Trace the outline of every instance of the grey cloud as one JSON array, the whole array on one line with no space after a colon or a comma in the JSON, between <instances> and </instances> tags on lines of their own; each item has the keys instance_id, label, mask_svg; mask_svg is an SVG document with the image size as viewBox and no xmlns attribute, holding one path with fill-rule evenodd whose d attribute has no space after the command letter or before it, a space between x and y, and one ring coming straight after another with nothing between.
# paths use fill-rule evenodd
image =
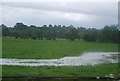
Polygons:
<instances>
[{"instance_id":1,"label":"grey cloud","mask_svg":"<svg viewBox=\"0 0 120 81\"><path fill-rule=\"evenodd\" d=\"M78 2L65 2L67 3L59 2L61 3L55 2L38 2L40 3L25 2L21 3L23 2L16 3L10 2L12 3L3 3L3 23L10 25L14 25L15 23L20 21L25 23L26 24L34 24L38 25L49 24L57 24L68 25L73 24L75 26L79 26L94 27L98 27L100 28L107 24L117 24L117 3L113 2Z\"/></svg>"},{"instance_id":2,"label":"grey cloud","mask_svg":"<svg viewBox=\"0 0 120 81\"><path fill-rule=\"evenodd\" d=\"M115 11L117 11L117 7L119 6L115 5L118 3L114 2L71 2L73 3L69 2L67 3L59 2L61 3L57 2L40 2L38 3L34 2L36 3L28 2L29 3L23 2L25 3L20 2L18 3L13 2L9 3L3 3L3 5L4 5L20 8L27 8L41 10L53 11L64 12L79 13L87 14L98 15L103 15L108 16L108 13L106 12L110 12L109 15L112 16L116 14Z\"/></svg>"}]
</instances>

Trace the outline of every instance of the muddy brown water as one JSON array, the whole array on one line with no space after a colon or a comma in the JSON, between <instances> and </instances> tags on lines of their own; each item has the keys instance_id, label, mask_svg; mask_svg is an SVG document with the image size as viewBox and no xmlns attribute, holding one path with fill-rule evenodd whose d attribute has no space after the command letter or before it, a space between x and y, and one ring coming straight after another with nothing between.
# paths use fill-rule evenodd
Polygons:
<instances>
[{"instance_id":1,"label":"muddy brown water","mask_svg":"<svg viewBox=\"0 0 120 81\"><path fill-rule=\"evenodd\" d=\"M118 63L118 57L120 53L120 52L87 52L83 53L81 56L77 56L73 57L75 56L61 58L59 59L18 59L4 58L0 59L0 65L11 65L26 66L46 66L44 65L49 66L81 66L90 65L94 65L104 63Z\"/></svg>"}]
</instances>

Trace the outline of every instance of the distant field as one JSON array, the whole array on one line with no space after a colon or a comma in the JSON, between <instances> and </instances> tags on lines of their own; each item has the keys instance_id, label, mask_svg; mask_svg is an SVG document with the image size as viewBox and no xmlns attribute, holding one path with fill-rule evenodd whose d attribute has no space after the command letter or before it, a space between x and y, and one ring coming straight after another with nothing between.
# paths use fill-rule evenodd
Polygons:
<instances>
[{"instance_id":1,"label":"distant field","mask_svg":"<svg viewBox=\"0 0 120 81\"><path fill-rule=\"evenodd\" d=\"M2 44L2 57L5 58L18 58L39 59L47 59L60 58L68 56L78 56L82 54L84 52L95 52L93 51L97 52L99 51L106 52L117 52L118 50L118 45L113 43L107 43L91 42L86 42L81 40L71 41L63 39L51 40L40 40L24 39L17 39L10 37L3 37Z\"/></svg>"}]
</instances>

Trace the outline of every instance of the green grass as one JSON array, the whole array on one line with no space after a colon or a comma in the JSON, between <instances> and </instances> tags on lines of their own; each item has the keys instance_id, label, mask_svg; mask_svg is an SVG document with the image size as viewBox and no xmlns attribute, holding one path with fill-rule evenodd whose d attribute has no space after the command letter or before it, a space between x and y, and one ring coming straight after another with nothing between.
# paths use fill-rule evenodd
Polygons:
<instances>
[{"instance_id":1,"label":"green grass","mask_svg":"<svg viewBox=\"0 0 120 81\"><path fill-rule=\"evenodd\" d=\"M16 39L9 37L3 37L3 43L2 41L3 46L2 51L3 52L2 57L5 58L20 58L37 59L46 59L61 58L67 56L78 56L82 54L84 52L91 52L95 51L96 52L100 51L105 52L105 51L109 52L109 51L111 52L118 51L118 45L113 43L107 43L91 42L87 42L80 40L73 41L58 39L54 41L55 40L39 40L23 39Z\"/></svg>"},{"instance_id":2,"label":"green grass","mask_svg":"<svg viewBox=\"0 0 120 81\"><path fill-rule=\"evenodd\" d=\"M99 52L97 51L106 52L117 52L118 50L118 45L114 43L108 43L90 42L86 42L81 40L71 41L62 39L58 39L54 41L52 40L40 40L22 39L15 39L11 37L3 37L2 48L2 57L5 58L16 58L35 59L48 59L61 58L67 56L78 56L82 54L84 52ZM52 66L35 66L37 67L31 66L11 66L3 65L2 68L3 76L22 76L27 77L32 76L39 77L46 76L50 77L55 76L53 77L62 76L83 77L95 77L99 76L103 77L110 74L114 74L117 75L118 73L118 64L99 64L101 65L91 66L69 66L71 67L65 66L56 66L58 67Z\"/></svg>"},{"instance_id":3,"label":"green grass","mask_svg":"<svg viewBox=\"0 0 120 81\"><path fill-rule=\"evenodd\" d=\"M14 76L29 77L105 77L107 74L109 77L109 74L114 74L115 76L118 75L118 64L99 64L101 65L89 66L64 66L63 67L57 66L58 67L54 66L30 66L32 67L26 66L3 66L3 76Z\"/></svg>"}]
</instances>

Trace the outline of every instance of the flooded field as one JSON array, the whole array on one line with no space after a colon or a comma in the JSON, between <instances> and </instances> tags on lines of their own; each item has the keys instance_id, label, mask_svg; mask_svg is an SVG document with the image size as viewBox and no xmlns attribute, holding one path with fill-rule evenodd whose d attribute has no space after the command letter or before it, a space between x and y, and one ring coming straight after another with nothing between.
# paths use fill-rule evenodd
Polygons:
<instances>
[{"instance_id":1,"label":"flooded field","mask_svg":"<svg viewBox=\"0 0 120 81\"><path fill-rule=\"evenodd\" d=\"M0 59L0 65L12 65L27 66L46 66L44 65L51 66L81 66L81 65L83 66L88 65L92 65L104 63L118 63L118 57L120 53L120 52L87 52L83 53L81 56L71 57L66 57L58 59L14 59L4 58Z\"/></svg>"}]
</instances>

